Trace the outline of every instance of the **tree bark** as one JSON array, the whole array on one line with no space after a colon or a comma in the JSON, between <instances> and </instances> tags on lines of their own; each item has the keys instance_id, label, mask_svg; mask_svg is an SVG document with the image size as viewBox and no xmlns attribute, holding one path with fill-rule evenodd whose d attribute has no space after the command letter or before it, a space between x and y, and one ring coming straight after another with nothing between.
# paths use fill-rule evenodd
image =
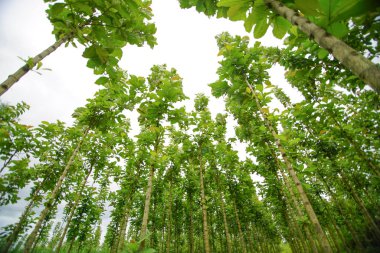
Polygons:
<instances>
[{"instance_id":1,"label":"tree bark","mask_svg":"<svg viewBox=\"0 0 380 253\"><path fill-rule=\"evenodd\" d=\"M207 212L206 201L204 185L203 172L203 167L201 154L199 154L199 164L200 181L201 199L202 216L203 224L203 237L204 243L205 253L209 253L211 252L210 248L209 239L208 229L207 216ZM200 149L201 151L201 147L199 147Z\"/></svg>"},{"instance_id":2,"label":"tree bark","mask_svg":"<svg viewBox=\"0 0 380 253\"><path fill-rule=\"evenodd\" d=\"M380 230L376 223L368 211L363 201L358 195L355 190L351 185L344 173L342 170L339 174L341 175L342 180L344 184L348 189L355 201L360 208L367 222L368 222L374 233L374 235L379 242L380 240Z\"/></svg>"},{"instance_id":3,"label":"tree bark","mask_svg":"<svg viewBox=\"0 0 380 253\"><path fill-rule=\"evenodd\" d=\"M238 213L235 200L233 201L234 207L234 209L235 217L238 228L240 243L242 248L242 252L245 253L247 252L245 243L244 236L243 234L241 225Z\"/></svg>"},{"instance_id":4,"label":"tree bark","mask_svg":"<svg viewBox=\"0 0 380 253\"><path fill-rule=\"evenodd\" d=\"M346 67L366 83L379 94L380 92L380 68L375 64L363 56L361 54L341 40L333 36L320 27L310 21L295 11L287 7L277 0L264 0L266 5L275 12L286 19L301 30L323 48L329 51L340 63Z\"/></svg>"},{"instance_id":5,"label":"tree bark","mask_svg":"<svg viewBox=\"0 0 380 253\"><path fill-rule=\"evenodd\" d=\"M9 75L7 79L0 84L0 96L1 96L27 73L36 66L36 64L42 60L53 52L64 43L68 41L71 37L71 35L68 35L58 40L52 45L47 48L39 54L34 57L30 65L26 64L15 72L13 74Z\"/></svg>"},{"instance_id":6,"label":"tree bark","mask_svg":"<svg viewBox=\"0 0 380 253\"><path fill-rule=\"evenodd\" d=\"M188 233L189 239L189 251L190 253L194 253L194 242L193 229L194 231L193 224L193 216L192 199L192 194L193 193L189 192L189 202L188 200L189 206L189 235Z\"/></svg>"},{"instance_id":7,"label":"tree bark","mask_svg":"<svg viewBox=\"0 0 380 253\"><path fill-rule=\"evenodd\" d=\"M16 240L23 227L23 224L29 213L32 209L36 199L41 189L42 185L45 181L45 178L37 187L32 197L32 198L24 210L24 211L20 217L18 223L17 223L12 231L11 235L6 239L6 243L5 244L1 250L1 252L6 253L7 253L12 245Z\"/></svg>"},{"instance_id":8,"label":"tree bark","mask_svg":"<svg viewBox=\"0 0 380 253\"><path fill-rule=\"evenodd\" d=\"M303 212L300 207L298 203L298 201L294 193L293 188L287 176L283 171L282 167L279 160L278 160L276 155L271 149L271 153L275 160L275 162L280 172L286 187L290 196L291 201L292 199L293 208L295 208L298 217L303 217ZM317 253L318 251L317 247L312 236L310 231L306 224L304 227L306 235L306 236L308 240L307 241L310 245L311 249L313 253ZM300 237L302 243L304 243L304 239L302 234L299 234L303 237ZM270 149L268 142L266 146ZM298 225L296 222L297 227L295 228L299 230ZM276 177L279 179L276 173ZM302 245L303 247L306 245Z\"/></svg>"},{"instance_id":9,"label":"tree bark","mask_svg":"<svg viewBox=\"0 0 380 253\"><path fill-rule=\"evenodd\" d=\"M338 199L336 198L335 193L333 193L329 185L324 178L325 177L320 176L322 180L321 180L328 192L331 198L335 204L337 208L339 213L343 219L343 220L347 227L359 251L361 251L364 247L362 243L362 241L359 236L356 232L351 224L351 222L347 220L347 212L344 212L344 210Z\"/></svg>"},{"instance_id":10,"label":"tree bark","mask_svg":"<svg viewBox=\"0 0 380 253\"><path fill-rule=\"evenodd\" d=\"M28 237L26 241L24 249L24 253L30 253L31 249L36 238L38 232L45 218L49 212L55 199L57 196L58 192L60 189L64 179L65 179L72 164L85 138L89 131L89 128L87 128L84 133L82 138L79 143L78 143L62 173L55 187L52 192L50 197L48 201L46 202L44 210L41 213L39 219L34 228L32 232Z\"/></svg>"},{"instance_id":11,"label":"tree bark","mask_svg":"<svg viewBox=\"0 0 380 253\"><path fill-rule=\"evenodd\" d=\"M86 184L88 179L92 172L93 168L93 166L92 165L86 176L83 180L77 192L77 193L74 204L70 211L69 215L67 219L65 227L57 247L55 251L55 253L59 253L63 243L65 237L67 232L73 216L81 198L82 192Z\"/></svg>"},{"instance_id":12,"label":"tree bark","mask_svg":"<svg viewBox=\"0 0 380 253\"><path fill-rule=\"evenodd\" d=\"M154 165L151 165L146 194L146 198L145 201L143 218L141 230L140 235L140 240L142 240L139 247L139 250L141 250L145 248L145 237L147 232L147 228L149 213L151 197L153 185L154 171Z\"/></svg>"},{"instance_id":13,"label":"tree bark","mask_svg":"<svg viewBox=\"0 0 380 253\"><path fill-rule=\"evenodd\" d=\"M167 235L166 242L166 253L170 253L171 234L172 218L172 185L170 181L169 192L169 200L168 217Z\"/></svg>"},{"instance_id":14,"label":"tree bark","mask_svg":"<svg viewBox=\"0 0 380 253\"><path fill-rule=\"evenodd\" d=\"M310 220L313 225L324 252L328 253L332 252L329 242L323 230L307 196L307 195L303 188L301 183L296 174L291 163L289 161L286 154L285 150L282 145L278 137L277 133L270 122L267 118L266 115L261 106L258 98L256 92L248 81L246 80L247 85L251 91L256 102L256 104L264 120L265 124L271 133L274 139L278 149L280 152L284 162L293 181L300 195L301 200L305 208L307 214Z\"/></svg>"},{"instance_id":15,"label":"tree bark","mask_svg":"<svg viewBox=\"0 0 380 253\"><path fill-rule=\"evenodd\" d=\"M231 237L229 232L227 219L226 210L223 197L223 193L221 193L220 196L221 205L223 217L224 226L225 230L226 241L227 247L227 253L232 253Z\"/></svg>"},{"instance_id":16,"label":"tree bark","mask_svg":"<svg viewBox=\"0 0 380 253\"><path fill-rule=\"evenodd\" d=\"M217 186L219 193L219 200L221 204L222 213L223 217L223 221L225 230L226 241L227 247L227 253L232 253L231 237L229 232L227 218L225 205L224 200L224 195L221 189L220 184L220 179L219 172L216 167L215 169L216 171L216 180Z\"/></svg>"},{"instance_id":17,"label":"tree bark","mask_svg":"<svg viewBox=\"0 0 380 253\"><path fill-rule=\"evenodd\" d=\"M118 248L117 252L122 252L124 248L125 241L125 237L127 225L128 224L129 214L128 210L125 210L125 214L123 218L123 221L120 227L120 232L118 237L119 239L118 244Z\"/></svg>"}]
</instances>

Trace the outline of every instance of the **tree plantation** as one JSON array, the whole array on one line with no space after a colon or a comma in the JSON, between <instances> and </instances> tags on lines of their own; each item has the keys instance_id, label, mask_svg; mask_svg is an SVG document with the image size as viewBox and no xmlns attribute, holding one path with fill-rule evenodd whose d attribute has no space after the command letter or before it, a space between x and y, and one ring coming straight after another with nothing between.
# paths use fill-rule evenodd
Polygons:
<instances>
[{"instance_id":1,"label":"tree plantation","mask_svg":"<svg viewBox=\"0 0 380 253\"><path fill-rule=\"evenodd\" d=\"M72 112L73 124L43 121L37 126L26 125L19 119L30 107L20 100L11 105L0 101L0 207L24 203L18 221L0 229L0 252L21 252L142 253L219 252L223 253L284 252L380 252L380 43L380 1L370 0L177 0L182 9L194 8L203 15L240 22L253 38L223 32L214 38L219 51L217 78L208 85L213 96L225 101L225 112L216 114L211 113L210 98L204 94L184 94L181 72L164 64L152 66L148 76L138 76L120 66L124 46L129 45L153 47L157 45L156 32L150 0L44 0L56 42L36 55L24 60L24 65L0 81L0 96L18 85L18 81L30 72L40 70L46 56L53 55L58 47L82 45L86 66L91 69L100 88L86 104ZM271 80L270 72L273 65L285 69L284 82L288 83L289 89L284 89ZM281 47L268 47L255 40L263 37L267 32L284 41ZM294 91L302 98L295 102ZM138 124L138 134L132 127Z\"/></svg>"}]
</instances>

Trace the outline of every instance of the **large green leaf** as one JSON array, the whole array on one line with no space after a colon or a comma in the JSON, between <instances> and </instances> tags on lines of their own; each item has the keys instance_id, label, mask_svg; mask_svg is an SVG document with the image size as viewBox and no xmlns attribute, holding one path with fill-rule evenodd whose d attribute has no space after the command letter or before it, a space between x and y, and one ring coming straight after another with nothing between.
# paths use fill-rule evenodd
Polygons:
<instances>
[{"instance_id":1,"label":"large green leaf","mask_svg":"<svg viewBox=\"0 0 380 253\"><path fill-rule=\"evenodd\" d=\"M241 4L237 5L230 7L227 13L228 17L233 21L244 20L246 19L246 13L249 7L249 5L245 4Z\"/></svg>"},{"instance_id":2,"label":"large green leaf","mask_svg":"<svg viewBox=\"0 0 380 253\"><path fill-rule=\"evenodd\" d=\"M228 83L224 81L218 81L208 85L210 86L212 90L212 94L216 97L220 97L222 96L228 91L229 87Z\"/></svg>"},{"instance_id":3,"label":"large green leaf","mask_svg":"<svg viewBox=\"0 0 380 253\"><path fill-rule=\"evenodd\" d=\"M276 17L273 22L273 34L276 38L281 39L284 37L287 32L291 27L292 26L289 21L288 21L284 18L280 16L276 16Z\"/></svg>"},{"instance_id":4,"label":"large green leaf","mask_svg":"<svg viewBox=\"0 0 380 253\"><path fill-rule=\"evenodd\" d=\"M339 22L335 22L327 27L327 31L338 38L341 38L347 35L349 31L347 25L343 23Z\"/></svg>"},{"instance_id":5,"label":"large green leaf","mask_svg":"<svg viewBox=\"0 0 380 253\"><path fill-rule=\"evenodd\" d=\"M254 29L254 38L258 39L264 36L269 26L269 22L268 24L266 17L265 19L260 20L256 25Z\"/></svg>"},{"instance_id":6,"label":"large green leaf","mask_svg":"<svg viewBox=\"0 0 380 253\"><path fill-rule=\"evenodd\" d=\"M319 0L321 15L325 17L327 26L328 25L336 22L348 20L351 17L359 16L375 9L380 6L380 1L372 0Z\"/></svg>"},{"instance_id":7,"label":"large green leaf","mask_svg":"<svg viewBox=\"0 0 380 253\"><path fill-rule=\"evenodd\" d=\"M295 0L296 7L305 15L315 16L319 14L318 10L319 8L319 0Z\"/></svg>"},{"instance_id":8,"label":"large green leaf","mask_svg":"<svg viewBox=\"0 0 380 253\"><path fill-rule=\"evenodd\" d=\"M251 2L250 0L222 0L217 3L218 8L219 7L232 7L238 5L240 5Z\"/></svg>"}]
</instances>

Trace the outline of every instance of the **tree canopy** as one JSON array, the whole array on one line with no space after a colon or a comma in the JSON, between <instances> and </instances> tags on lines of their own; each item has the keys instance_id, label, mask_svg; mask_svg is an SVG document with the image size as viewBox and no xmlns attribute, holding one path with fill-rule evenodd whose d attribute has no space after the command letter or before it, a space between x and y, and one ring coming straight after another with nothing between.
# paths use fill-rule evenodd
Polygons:
<instances>
[{"instance_id":1,"label":"tree canopy","mask_svg":"<svg viewBox=\"0 0 380 253\"><path fill-rule=\"evenodd\" d=\"M196 94L191 108L183 105L189 98L183 91L183 80L178 71L165 65L154 65L147 77L132 75L117 65L122 55L121 48L127 44L156 45L150 1L140 0L110 1L86 0L44 1L49 2L47 13L58 42L75 45L75 41L85 46L83 56L99 78L95 83L102 86L87 103L73 112L74 124L69 126L62 122L42 122L37 126L24 125L18 118L29 108L24 102L13 105L0 103L0 206L6 206L22 202L26 203L17 223L1 228L0 252L207 252L377 252L380 248L380 143L379 56L379 3L371 0L314 0L310 1L274 0L239 1L235 0L179 0L181 8L193 8L208 15L243 22L244 28L256 38L263 36L271 25L275 38L284 38L284 48L266 47L246 36L235 36L225 32L215 36L220 58L216 81L209 84L213 97L225 99L225 112L214 115L210 110L209 99L205 94ZM285 69L284 80L302 95L302 100L295 102L290 92L271 81L270 70L275 64ZM43 57L28 59L20 74L38 66ZM139 133L132 136L131 114L138 114ZM7 81L1 85L4 92L11 87ZM22 76L9 75L13 83ZM103 220L108 220L106 231L102 231Z\"/></svg>"}]
</instances>

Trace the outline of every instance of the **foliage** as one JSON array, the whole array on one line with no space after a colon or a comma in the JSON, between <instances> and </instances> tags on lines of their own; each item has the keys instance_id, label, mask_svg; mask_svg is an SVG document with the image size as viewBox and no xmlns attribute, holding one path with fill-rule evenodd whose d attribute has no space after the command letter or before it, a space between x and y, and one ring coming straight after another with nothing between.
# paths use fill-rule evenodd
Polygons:
<instances>
[{"instance_id":1,"label":"foliage","mask_svg":"<svg viewBox=\"0 0 380 253\"><path fill-rule=\"evenodd\" d=\"M27 104L0 105L0 205L16 204L23 197L28 203L18 222L1 229L1 252L20 252L24 244L24 252L205 252L373 252L380 248L379 207L380 146L379 117L379 95L372 90L363 88L365 83L322 50L266 5L268 1L204 0L180 0L182 8L194 6L201 12L244 22L245 28L259 38L272 26L275 37L282 38L287 34L285 48L267 48L257 42L250 44L249 38L222 33L216 37L220 57L217 80L209 85L214 96L225 100L226 112L215 115L209 110L209 97L198 93L193 101L194 109L190 111L181 104L188 98L182 90L182 79L175 69L162 65L154 65L148 78L131 75L117 67L122 46L128 43L142 45L144 41L153 46L150 3L142 0L118 1L51 1L48 12L57 38L68 35L87 46L84 55L95 72L102 75L96 82L104 86L83 106L73 112L75 123L70 127L59 121L55 123L43 122L37 126L25 126L18 119L28 108ZM363 0L337 1L299 1L286 0L281 5L298 10L310 20L348 43L372 60L378 58L376 11L369 9L377 3ZM296 103L287 90L272 82L269 71L274 64L283 66L288 84L302 95L302 99ZM131 125L128 118L131 113L138 113L139 133L131 137ZM110 220L105 231L101 230L108 213ZM229 132L231 119L235 119L234 134Z\"/></svg>"}]
</instances>

